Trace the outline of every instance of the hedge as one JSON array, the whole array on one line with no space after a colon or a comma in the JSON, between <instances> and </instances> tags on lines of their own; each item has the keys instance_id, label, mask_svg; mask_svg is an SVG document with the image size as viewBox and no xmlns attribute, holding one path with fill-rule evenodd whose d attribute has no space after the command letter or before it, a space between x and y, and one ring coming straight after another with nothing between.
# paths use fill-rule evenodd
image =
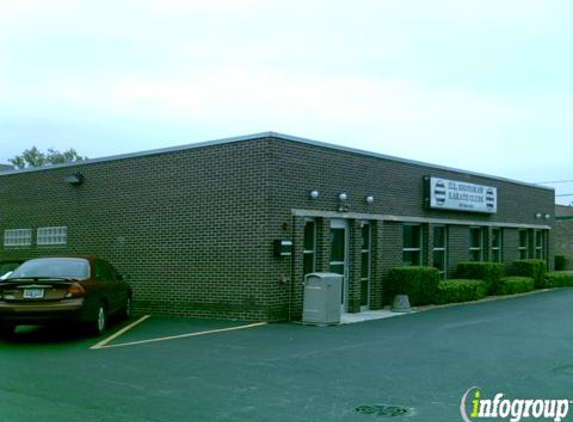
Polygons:
<instances>
[{"instance_id":1,"label":"hedge","mask_svg":"<svg viewBox=\"0 0 573 422\"><path fill-rule=\"evenodd\" d=\"M564 287L573 286L573 271L555 271L546 273L545 279L546 287Z\"/></svg>"},{"instance_id":2,"label":"hedge","mask_svg":"<svg viewBox=\"0 0 573 422\"><path fill-rule=\"evenodd\" d=\"M535 282L533 278L528 277L514 276L509 277L504 277L501 279L496 292L497 295L508 295L527 292L535 290Z\"/></svg>"},{"instance_id":3,"label":"hedge","mask_svg":"<svg viewBox=\"0 0 573 422\"><path fill-rule=\"evenodd\" d=\"M533 278L535 281L535 288L541 288L545 287L545 275L547 271L546 268L547 268L545 260L535 259L527 259L525 260L520 260L516 261L512 264L511 273L513 275Z\"/></svg>"},{"instance_id":4,"label":"hedge","mask_svg":"<svg viewBox=\"0 0 573 422\"><path fill-rule=\"evenodd\" d=\"M567 259L565 255L555 255L555 271L563 271L567 269Z\"/></svg>"},{"instance_id":5,"label":"hedge","mask_svg":"<svg viewBox=\"0 0 573 422\"><path fill-rule=\"evenodd\" d=\"M451 279L447 280L441 280L438 284L436 295L434 300L436 304L441 304L463 302L478 300L486 296L487 292L487 285L483 280L460 279Z\"/></svg>"},{"instance_id":6,"label":"hedge","mask_svg":"<svg viewBox=\"0 0 573 422\"><path fill-rule=\"evenodd\" d=\"M502 263L482 262L460 262L457 267L457 277L461 279L466 279L481 280L485 282L487 286L489 295L496 291L501 279L504 275L504 267Z\"/></svg>"},{"instance_id":7,"label":"hedge","mask_svg":"<svg viewBox=\"0 0 573 422\"><path fill-rule=\"evenodd\" d=\"M388 296L393 299L396 294L407 294L411 305L424 305L432 303L435 295L440 278L439 269L432 267L405 266L393 268L389 271L388 277L387 290Z\"/></svg>"}]
</instances>

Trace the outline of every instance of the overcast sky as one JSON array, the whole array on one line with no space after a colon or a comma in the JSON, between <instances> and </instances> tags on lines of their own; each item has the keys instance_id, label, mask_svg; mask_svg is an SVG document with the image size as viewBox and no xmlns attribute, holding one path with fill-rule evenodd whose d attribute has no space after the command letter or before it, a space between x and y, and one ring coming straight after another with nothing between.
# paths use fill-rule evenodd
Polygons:
<instances>
[{"instance_id":1,"label":"overcast sky","mask_svg":"<svg viewBox=\"0 0 573 422\"><path fill-rule=\"evenodd\" d=\"M569 0L233 0L96 0L0 0L0 163L33 146L63 150L72 147L91 158L172 146L266 131L271 131L530 182L573 180L573 51L573 3ZM573 193L572 184L554 184L557 194ZM573 201L572 196L560 199L563 204Z\"/></svg>"}]
</instances>

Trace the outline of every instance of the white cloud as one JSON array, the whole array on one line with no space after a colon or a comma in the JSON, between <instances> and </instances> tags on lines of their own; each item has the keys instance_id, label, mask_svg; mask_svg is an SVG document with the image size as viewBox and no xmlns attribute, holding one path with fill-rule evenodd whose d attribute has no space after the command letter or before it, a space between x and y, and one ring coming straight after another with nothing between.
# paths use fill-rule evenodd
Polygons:
<instances>
[{"instance_id":1,"label":"white cloud","mask_svg":"<svg viewBox=\"0 0 573 422\"><path fill-rule=\"evenodd\" d=\"M228 69L206 74L190 74L188 80L172 81L150 80L131 78L118 82L112 89L110 101L113 110L121 114L132 115L143 113L149 116L174 119L195 114L201 115L214 114L224 118L239 113L245 117L276 114L281 116L298 115L316 116L324 120L361 124L374 121L389 124L403 124L414 121L420 124L463 122L468 125L497 124L529 118L531 111L519 105L506 103L503 99L492 95L469 92L440 90L422 86L413 81L398 79L371 79L352 76L312 77L299 78L286 74L243 69Z\"/></svg>"}]
</instances>

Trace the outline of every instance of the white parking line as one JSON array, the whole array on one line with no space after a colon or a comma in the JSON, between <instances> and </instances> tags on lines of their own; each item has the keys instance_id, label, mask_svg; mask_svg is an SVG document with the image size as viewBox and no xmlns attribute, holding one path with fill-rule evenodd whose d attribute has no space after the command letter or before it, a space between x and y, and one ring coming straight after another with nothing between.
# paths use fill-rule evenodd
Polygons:
<instances>
[{"instance_id":1,"label":"white parking line","mask_svg":"<svg viewBox=\"0 0 573 422\"><path fill-rule=\"evenodd\" d=\"M111 345L106 344L123 333L118 332L109 338L95 345L90 349L102 349L123 347L139 345L158 342L180 339L224 332L228 332L252 328L266 325L268 324L264 322L250 324L234 327L225 328L192 333L164 337L131 342L122 343ZM132 327L125 327L124 332ZM141 321L137 321L136 323L143 322Z\"/></svg>"},{"instance_id":2,"label":"white parking line","mask_svg":"<svg viewBox=\"0 0 573 422\"><path fill-rule=\"evenodd\" d=\"M110 342L119 337L128 331L141 323L150 317L152 315L145 315L136 321L120 330L112 335L94 345L94 346L90 347L92 350L104 348Z\"/></svg>"}]
</instances>

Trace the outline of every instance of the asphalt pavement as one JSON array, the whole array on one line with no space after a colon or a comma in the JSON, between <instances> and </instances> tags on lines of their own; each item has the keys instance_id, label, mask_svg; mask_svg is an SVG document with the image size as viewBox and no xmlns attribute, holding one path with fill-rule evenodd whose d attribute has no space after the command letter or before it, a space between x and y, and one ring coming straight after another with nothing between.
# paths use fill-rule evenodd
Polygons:
<instances>
[{"instance_id":1,"label":"asphalt pavement","mask_svg":"<svg viewBox=\"0 0 573 422\"><path fill-rule=\"evenodd\" d=\"M115 327L100 338L89 338L72 331L30 328L20 329L13 338L0 340L0 422L43 421L73 422L278 421L284 422L373 421L394 420L436 422L461 421L460 401L464 392L477 385L485 397L501 393L508 398L573 398L573 289L560 289L531 295L475 304L443 308L387 319L333 327L314 327L291 323L255 325L245 322L209 321L151 316L110 341L105 339L127 325ZM103 339L105 347L93 349Z\"/></svg>"}]
</instances>

